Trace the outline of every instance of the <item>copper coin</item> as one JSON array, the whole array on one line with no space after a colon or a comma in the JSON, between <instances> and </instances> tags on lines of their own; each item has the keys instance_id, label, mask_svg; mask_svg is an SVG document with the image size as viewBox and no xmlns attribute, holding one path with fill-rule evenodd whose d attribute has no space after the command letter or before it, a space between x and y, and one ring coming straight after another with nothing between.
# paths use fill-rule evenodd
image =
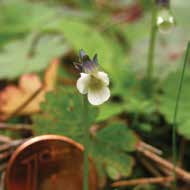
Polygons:
<instances>
[{"instance_id":1,"label":"copper coin","mask_svg":"<svg viewBox=\"0 0 190 190\"><path fill-rule=\"evenodd\" d=\"M15 151L10 160L6 171L5 182L6 188L9 190L82 190L83 184L83 147L79 144L72 140L68 138L63 136L51 135L44 135L37 137L33 138L23 144ZM96 171L93 164L90 158L89 181L89 190L97 190L97 178Z\"/></svg>"}]
</instances>

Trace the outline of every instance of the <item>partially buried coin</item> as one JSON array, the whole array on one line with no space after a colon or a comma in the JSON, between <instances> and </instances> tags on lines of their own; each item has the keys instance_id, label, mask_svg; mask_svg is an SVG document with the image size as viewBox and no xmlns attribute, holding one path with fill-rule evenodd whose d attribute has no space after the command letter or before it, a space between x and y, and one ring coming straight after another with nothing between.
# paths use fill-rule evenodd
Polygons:
<instances>
[{"instance_id":1,"label":"partially buried coin","mask_svg":"<svg viewBox=\"0 0 190 190\"><path fill-rule=\"evenodd\" d=\"M7 190L82 190L83 184L83 147L79 144L72 140L68 138L63 136L51 135L44 135L37 137L33 138L23 144L19 147L17 149L12 156L8 164L7 171L6 169L5 183ZM89 159L90 164L89 175L89 190L97 190L97 177L95 168L91 160Z\"/></svg>"}]
</instances>

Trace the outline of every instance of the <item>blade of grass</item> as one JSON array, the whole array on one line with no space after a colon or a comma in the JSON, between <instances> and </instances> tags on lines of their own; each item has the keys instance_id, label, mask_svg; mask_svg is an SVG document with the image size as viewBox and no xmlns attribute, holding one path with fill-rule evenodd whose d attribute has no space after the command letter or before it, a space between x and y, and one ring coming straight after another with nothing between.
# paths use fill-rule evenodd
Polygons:
<instances>
[{"instance_id":1,"label":"blade of grass","mask_svg":"<svg viewBox=\"0 0 190 190\"><path fill-rule=\"evenodd\" d=\"M179 103L181 96L182 89L184 77L186 66L188 62L190 47L190 42L188 42L188 43L185 55L184 64L183 64L181 72L179 78L178 85L178 89L177 93L175 109L174 110L173 121L172 138L172 155L174 168L173 170L174 184L174 188L172 189L176 190L177 188L176 169L175 171L177 160L177 149L176 134L177 120L177 116L179 108Z\"/></svg>"}]
</instances>

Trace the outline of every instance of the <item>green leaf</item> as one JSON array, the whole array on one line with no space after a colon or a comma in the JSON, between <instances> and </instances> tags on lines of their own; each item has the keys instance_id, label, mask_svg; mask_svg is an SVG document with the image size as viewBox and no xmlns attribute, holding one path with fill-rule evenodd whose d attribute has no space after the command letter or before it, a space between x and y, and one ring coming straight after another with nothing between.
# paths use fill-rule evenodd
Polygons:
<instances>
[{"instance_id":1,"label":"green leaf","mask_svg":"<svg viewBox=\"0 0 190 190\"><path fill-rule=\"evenodd\" d=\"M111 69L112 58L112 54L110 52L109 48L109 44L106 38L92 26L91 26L80 20L75 19L71 18L62 18L56 22L50 23L51 24L45 26L44 28L48 30L55 30L59 32L62 32L65 38L65 39L76 52L77 52L82 48L85 50L88 55L92 57L95 53L98 53L98 57L100 65L105 69L108 71Z\"/></svg>"},{"instance_id":2,"label":"green leaf","mask_svg":"<svg viewBox=\"0 0 190 190\"><path fill-rule=\"evenodd\" d=\"M131 175L133 166L134 165L134 161L132 157L126 154L121 154L121 153L117 155L112 155L108 157L105 157L104 155L104 161L108 167L106 167L106 171L109 176L113 179L115 180L120 178L122 177L126 177L130 175ZM113 172L113 170L118 173L118 176L112 174L114 173L110 173L110 169L111 167Z\"/></svg>"},{"instance_id":3,"label":"green leaf","mask_svg":"<svg viewBox=\"0 0 190 190\"><path fill-rule=\"evenodd\" d=\"M164 115L168 122L172 123L173 121L173 116L176 102L176 98L178 87L179 73L173 73L164 81L163 86L163 93L161 97L160 98L160 105L159 109L162 114ZM179 104L179 109L177 118L178 130L179 134L180 134L189 139L190 139L190 130L189 126L190 120L190 115L189 111L190 109L190 105L189 101L190 93L189 86L190 76L189 72L186 72L185 77L184 75L183 87Z\"/></svg>"},{"instance_id":4,"label":"green leaf","mask_svg":"<svg viewBox=\"0 0 190 190\"><path fill-rule=\"evenodd\" d=\"M40 31L43 25L49 22L54 20L56 18L56 14L55 9L50 8L41 3L34 3L22 0L13 0L15 1L9 0L5 0L0 3L0 32L1 33L5 34L12 33L10 34L23 33L33 31Z\"/></svg>"},{"instance_id":5,"label":"green leaf","mask_svg":"<svg viewBox=\"0 0 190 190\"><path fill-rule=\"evenodd\" d=\"M118 179L121 177L126 177L130 175L132 171L132 168L134 163L132 157L127 154L126 152L133 151L135 150L136 142L137 144L137 139L133 132L124 125L125 124L119 123L114 123L99 131L94 138L94 140L92 148L92 155L93 155L96 162L97 163L101 163L104 167L105 165L105 170L111 179Z\"/></svg>"},{"instance_id":6,"label":"green leaf","mask_svg":"<svg viewBox=\"0 0 190 190\"><path fill-rule=\"evenodd\" d=\"M54 36L47 35L40 37L38 41L35 45L36 46L32 47L33 45L34 40L34 36L30 36L27 38L23 40L18 40L7 44L4 48L2 52L0 52L0 66L1 70L0 74L0 78L7 78L11 79L17 77L22 74L25 73L34 72L39 71L47 67L48 64L55 58L63 54L67 51L67 47L63 42L63 38L60 36ZM31 51L31 47L33 50L32 55L30 55Z\"/></svg>"},{"instance_id":7,"label":"green leaf","mask_svg":"<svg viewBox=\"0 0 190 190\"><path fill-rule=\"evenodd\" d=\"M134 151L136 146L137 140L137 139L133 132L127 127L124 124L120 123L113 123L99 131L96 138L102 143L105 144L111 148L114 148L118 150L127 151Z\"/></svg>"},{"instance_id":8,"label":"green leaf","mask_svg":"<svg viewBox=\"0 0 190 190\"><path fill-rule=\"evenodd\" d=\"M56 91L52 93L48 93L46 97L46 102L42 103L41 107L43 111L42 113L33 117L34 123L36 127L35 128L36 135L49 134L53 134L64 135L79 141L81 142L83 140L82 138L84 134L84 129L82 125L81 127L81 119L82 97L78 92L71 90L66 90L62 88L61 88ZM89 118L88 123L89 121L89 127L95 121L97 114L97 110L95 107L89 106Z\"/></svg>"},{"instance_id":9,"label":"green leaf","mask_svg":"<svg viewBox=\"0 0 190 190\"><path fill-rule=\"evenodd\" d=\"M102 105L101 105L99 109L100 109L100 110L99 114L97 118L97 122L100 122L108 119L119 114L124 110L124 106L122 106L122 104L107 103Z\"/></svg>"},{"instance_id":10,"label":"green leaf","mask_svg":"<svg viewBox=\"0 0 190 190\"><path fill-rule=\"evenodd\" d=\"M80 94L74 90L66 90L61 88L53 92L49 93L46 97L46 101L41 105L42 113L35 116L33 118L35 134L37 135L48 134L55 134L64 135L69 137L83 144L83 137L85 134L83 126L81 126L81 120L82 98ZM135 150L135 146L137 142L137 139L133 132L129 129L123 124L119 123L115 123L97 132L93 138L91 135L90 150L91 154L94 159L97 166L102 174L106 172L111 176L109 177L115 178L109 171L114 171L120 176L127 176L131 174L132 169L133 165L133 161L132 157L127 154L127 152ZM93 106L89 106L89 127L95 122L97 114L97 109Z\"/></svg>"},{"instance_id":11,"label":"green leaf","mask_svg":"<svg viewBox=\"0 0 190 190\"><path fill-rule=\"evenodd\" d=\"M113 167L109 165L109 166L106 167L106 170L109 177L110 175L110 178L115 179L119 179L121 177L119 172L118 171L118 170Z\"/></svg>"},{"instance_id":12,"label":"green leaf","mask_svg":"<svg viewBox=\"0 0 190 190\"><path fill-rule=\"evenodd\" d=\"M94 139L94 143L91 149L93 158L94 158L96 164L102 166L107 174L108 174L110 178L115 179L117 179L121 177L126 177L130 175L131 175L132 170L134 163L134 161L132 157L125 153L121 151L117 151L117 149L114 149L108 146L107 144L99 142L95 140Z\"/></svg>"}]
</instances>

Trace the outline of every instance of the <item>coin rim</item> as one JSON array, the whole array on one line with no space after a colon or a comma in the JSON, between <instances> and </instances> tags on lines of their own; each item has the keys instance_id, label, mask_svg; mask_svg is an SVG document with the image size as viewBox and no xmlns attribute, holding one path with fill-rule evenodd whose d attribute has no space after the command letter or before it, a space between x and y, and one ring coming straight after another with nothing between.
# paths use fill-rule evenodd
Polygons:
<instances>
[{"instance_id":1,"label":"coin rim","mask_svg":"<svg viewBox=\"0 0 190 190\"><path fill-rule=\"evenodd\" d=\"M39 136L32 138L25 142L16 149L10 159L8 163L8 165L6 169L5 176L5 187L9 190L10 190L10 184L8 178L8 177L10 174L10 170L16 158L20 153L22 151L27 147L37 142L48 140L60 140L68 143L73 145L74 146L82 152L84 151L84 147L80 144L73 140L67 137L59 135L42 135L40 136Z\"/></svg>"}]
</instances>

